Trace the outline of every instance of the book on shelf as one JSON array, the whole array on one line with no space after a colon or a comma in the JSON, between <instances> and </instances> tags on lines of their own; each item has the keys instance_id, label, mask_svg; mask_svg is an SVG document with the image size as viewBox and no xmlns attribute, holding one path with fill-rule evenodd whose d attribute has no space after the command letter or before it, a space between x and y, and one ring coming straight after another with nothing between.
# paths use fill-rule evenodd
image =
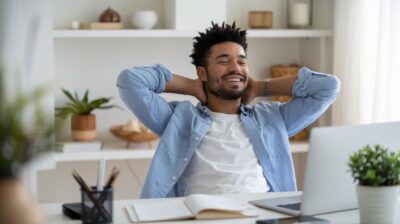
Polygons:
<instances>
[{"instance_id":1,"label":"book on shelf","mask_svg":"<svg viewBox=\"0 0 400 224\"><path fill-rule=\"evenodd\" d=\"M243 203L233 199L222 196L198 194L194 194L184 198L163 199L149 200L143 200L135 201L130 205L125 207L127 213L129 218L132 222L145 222L166 221L192 219L214 219L237 218L253 217L258 216L257 208L247 203Z\"/></svg>"},{"instance_id":2,"label":"book on shelf","mask_svg":"<svg viewBox=\"0 0 400 224\"><path fill-rule=\"evenodd\" d=\"M93 23L81 23L80 25L80 29L101 30L118 29L123 29L124 27L123 23L117 22L95 22Z\"/></svg>"},{"instance_id":3,"label":"book on shelf","mask_svg":"<svg viewBox=\"0 0 400 224\"><path fill-rule=\"evenodd\" d=\"M89 142L57 142L56 145L56 151L63 152L67 152L65 153L72 152L89 152L100 151L102 147L102 143L99 141L91 141Z\"/></svg>"}]
</instances>

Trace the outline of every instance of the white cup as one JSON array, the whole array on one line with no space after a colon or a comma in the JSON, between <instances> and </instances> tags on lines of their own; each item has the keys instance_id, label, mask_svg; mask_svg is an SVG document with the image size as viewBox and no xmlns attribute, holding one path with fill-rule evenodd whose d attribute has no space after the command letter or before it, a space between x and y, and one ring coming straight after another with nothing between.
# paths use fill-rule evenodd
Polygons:
<instances>
[{"instance_id":1,"label":"white cup","mask_svg":"<svg viewBox=\"0 0 400 224\"><path fill-rule=\"evenodd\" d=\"M79 29L80 28L80 24L79 21L73 21L71 22L70 23L70 29Z\"/></svg>"},{"instance_id":2,"label":"white cup","mask_svg":"<svg viewBox=\"0 0 400 224\"><path fill-rule=\"evenodd\" d=\"M140 29L149 29L153 28L156 25L157 21L157 15L155 11L137 11L133 13L131 20L134 27Z\"/></svg>"}]
</instances>

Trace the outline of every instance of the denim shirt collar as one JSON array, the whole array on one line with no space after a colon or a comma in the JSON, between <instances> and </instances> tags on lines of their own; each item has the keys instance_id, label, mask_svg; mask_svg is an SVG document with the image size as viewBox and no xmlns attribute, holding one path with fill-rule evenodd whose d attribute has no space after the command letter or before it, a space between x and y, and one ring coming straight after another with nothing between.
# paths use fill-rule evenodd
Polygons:
<instances>
[{"instance_id":1,"label":"denim shirt collar","mask_svg":"<svg viewBox=\"0 0 400 224\"><path fill-rule=\"evenodd\" d=\"M196 107L201 114L201 116L205 117L209 117L210 115L209 111L211 110L205 105L203 105L199 102L196 106ZM240 111L242 115L246 116L250 113L251 109L251 106L242 104L240 106Z\"/></svg>"}]
</instances>

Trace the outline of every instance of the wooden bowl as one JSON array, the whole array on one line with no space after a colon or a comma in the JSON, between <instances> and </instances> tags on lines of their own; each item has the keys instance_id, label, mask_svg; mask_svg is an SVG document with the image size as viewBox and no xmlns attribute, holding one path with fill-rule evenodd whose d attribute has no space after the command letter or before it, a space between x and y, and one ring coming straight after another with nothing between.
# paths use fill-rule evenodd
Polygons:
<instances>
[{"instance_id":1,"label":"wooden bowl","mask_svg":"<svg viewBox=\"0 0 400 224\"><path fill-rule=\"evenodd\" d=\"M158 139L158 136L155 134L149 131L139 132L131 132L125 131L122 129L123 125L115 125L117 126L113 126L109 129L110 131L114 136L129 142L138 143L149 142Z\"/></svg>"}]
</instances>

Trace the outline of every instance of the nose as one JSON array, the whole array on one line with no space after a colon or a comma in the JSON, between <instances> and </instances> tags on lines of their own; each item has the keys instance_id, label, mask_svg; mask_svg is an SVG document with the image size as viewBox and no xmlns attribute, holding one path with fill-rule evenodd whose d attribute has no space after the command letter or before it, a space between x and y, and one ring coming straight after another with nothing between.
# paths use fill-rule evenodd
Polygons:
<instances>
[{"instance_id":1,"label":"nose","mask_svg":"<svg viewBox=\"0 0 400 224\"><path fill-rule=\"evenodd\" d=\"M234 61L233 60L230 64L229 68L230 72L234 72L237 73L241 72L241 68L239 64L237 63L239 62Z\"/></svg>"}]
</instances>

